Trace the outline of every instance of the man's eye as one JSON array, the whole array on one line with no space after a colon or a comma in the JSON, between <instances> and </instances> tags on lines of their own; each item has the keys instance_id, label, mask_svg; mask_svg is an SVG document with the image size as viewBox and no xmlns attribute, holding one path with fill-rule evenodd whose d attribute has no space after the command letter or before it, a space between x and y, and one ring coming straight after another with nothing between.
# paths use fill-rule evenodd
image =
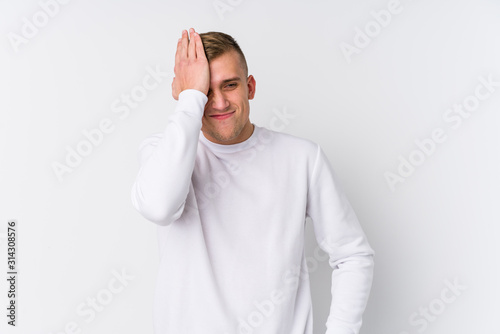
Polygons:
<instances>
[{"instance_id":1,"label":"man's eye","mask_svg":"<svg viewBox=\"0 0 500 334\"><path fill-rule=\"evenodd\" d=\"M225 86L228 88L231 88L236 87L237 84L236 83L232 83Z\"/></svg>"}]
</instances>

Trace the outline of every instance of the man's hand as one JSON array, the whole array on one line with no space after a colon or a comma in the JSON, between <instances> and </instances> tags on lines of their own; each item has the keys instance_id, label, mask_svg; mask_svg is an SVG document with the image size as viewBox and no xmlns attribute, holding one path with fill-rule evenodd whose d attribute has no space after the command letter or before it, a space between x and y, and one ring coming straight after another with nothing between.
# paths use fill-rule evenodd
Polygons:
<instances>
[{"instance_id":1,"label":"man's hand","mask_svg":"<svg viewBox=\"0 0 500 334\"><path fill-rule=\"evenodd\" d=\"M190 89L196 89L202 92L206 95L208 94L210 83L210 77L209 66L200 36L195 32L193 28L190 28L190 39L188 39L188 34L186 30L183 30L182 35L178 42L175 58L175 65L174 70L175 76L172 83L172 94L175 100L178 100L178 96L183 90Z\"/></svg>"}]
</instances>

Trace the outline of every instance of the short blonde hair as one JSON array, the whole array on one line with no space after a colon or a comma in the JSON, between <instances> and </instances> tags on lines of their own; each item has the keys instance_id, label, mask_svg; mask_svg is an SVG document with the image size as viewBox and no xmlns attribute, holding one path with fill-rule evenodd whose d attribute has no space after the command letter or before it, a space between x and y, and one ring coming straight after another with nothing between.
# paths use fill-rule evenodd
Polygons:
<instances>
[{"instance_id":1,"label":"short blonde hair","mask_svg":"<svg viewBox=\"0 0 500 334\"><path fill-rule=\"evenodd\" d=\"M217 32L211 31L212 32L201 33L199 34L201 38L206 55L209 62L218 57L228 52L234 51L238 53L240 57L241 63L244 69L246 77L248 74L248 68L247 64L246 59L240 47L234 38L227 34L221 32Z\"/></svg>"}]
</instances>

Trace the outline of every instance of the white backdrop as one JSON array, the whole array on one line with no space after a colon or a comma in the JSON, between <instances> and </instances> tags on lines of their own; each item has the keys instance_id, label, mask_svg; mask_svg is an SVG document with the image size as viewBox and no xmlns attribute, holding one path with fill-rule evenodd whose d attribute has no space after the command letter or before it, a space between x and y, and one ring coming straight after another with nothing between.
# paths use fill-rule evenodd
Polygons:
<instances>
[{"instance_id":1,"label":"white backdrop","mask_svg":"<svg viewBox=\"0 0 500 334\"><path fill-rule=\"evenodd\" d=\"M234 36L246 54L250 72L257 80L257 94L251 105L251 122L316 141L326 150L375 252L375 278L361 334L498 333L499 255L500 123L500 2L496 0L270 1L259 0L133 1L25 0L0 2L0 241L2 277L7 277L7 221L17 220L17 280L16 327L7 325L8 281L0 279L1 333L151 333L153 288L158 265L156 226L139 215L130 204L130 190L138 168L137 153L140 140L163 129L176 104L171 95L175 46L182 29L195 28L198 32L223 31ZM324 333L330 300L330 269L314 238L311 224L307 228L307 251L313 291L315 334Z\"/></svg>"}]
</instances>

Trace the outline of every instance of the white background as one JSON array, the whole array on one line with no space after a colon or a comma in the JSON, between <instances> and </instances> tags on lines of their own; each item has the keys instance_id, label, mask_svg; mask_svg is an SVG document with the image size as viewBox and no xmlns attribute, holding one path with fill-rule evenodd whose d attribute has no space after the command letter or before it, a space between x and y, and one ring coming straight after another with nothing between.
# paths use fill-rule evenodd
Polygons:
<instances>
[{"instance_id":1,"label":"white background","mask_svg":"<svg viewBox=\"0 0 500 334\"><path fill-rule=\"evenodd\" d=\"M266 1L262 0L134 1L74 1L58 5L58 11L44 23L39 1L0 1L0 257L5 278L7 220L18 220L18 327L6 326L7 281L0 280L1 333L151 333L153 289L158 263L155 225L141 217L130 204L130 189L138 169L137 153L140 140L163 129L176 103L170 95L175 49L181 30L193 27L199 32L222 31L234 36L247 56L250 72L257 80L257 93L251 104L251 121L265 127L280 125L279 130L318 142L328 154L375 252L375 278L361 334L444 333L497 333L500 290L499 252L500 86L455 128L443 118L447 110L473 96L481 76L500 82L500 2L495 0L402 0L383 28L377 25L372 11L387 10L390 1ZM308 224L306 249L310 258L316 334L324 333L330 300L330 270L327 261L317 259L312 227ZM114 127L75 168L58 179L52 165L56 162L64 164L67 153L87 138L81 132L97 128L103 119L110 119ZM415 170L391 190L384 173L398 173L399 156L408 159L418 148L414 141L429 138L435 128L441 128L445 137ZM149 69L158 67L169 75L126 115L112 112L112 104L141 84ZM349 57L342 52L342 42L355 46L356 36L366 28L371 28L371 41ZM32 23L34 14L40 21L38 31L18 45L11 42L14 33L21 37L25 18ZM76 311L80 307L90 311L87 301L98 296L109 299L93 319ZM106 292L109 283L115 284L113 270L131 276L117 293ZM462 287L454 293L447 289L446 280ZM213 5L227 4L224 13Z\"/></svg>"}]
</instances>

